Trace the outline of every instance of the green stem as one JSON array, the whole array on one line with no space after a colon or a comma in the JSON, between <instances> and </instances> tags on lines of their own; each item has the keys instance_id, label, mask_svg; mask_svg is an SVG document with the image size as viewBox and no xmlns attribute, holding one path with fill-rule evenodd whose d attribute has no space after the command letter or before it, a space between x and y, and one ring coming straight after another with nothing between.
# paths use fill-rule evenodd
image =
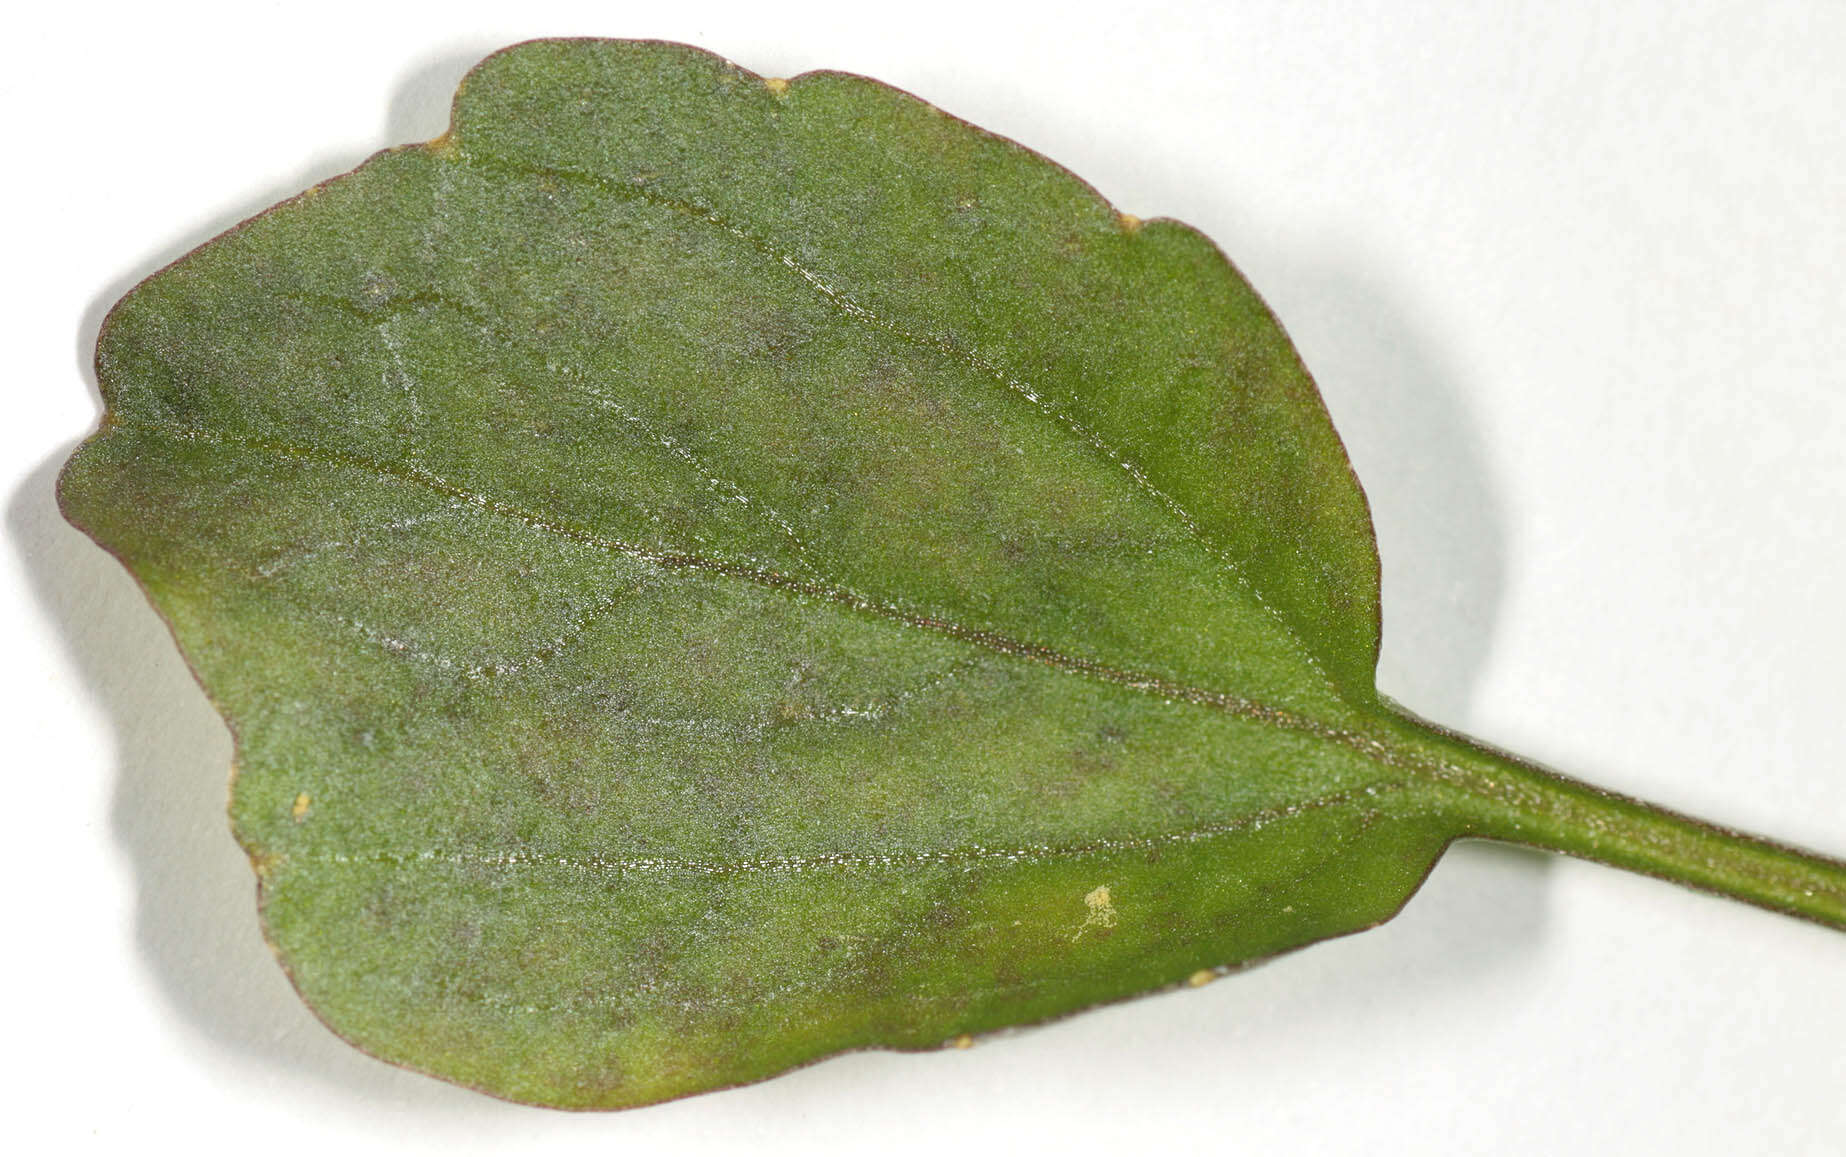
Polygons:
<instances>
[{"instance_id":1,"label":"green stem","mask_svg":"<svg viewBox=\"0 0 1846 1157\"><path fill-rule=\"evenodd\" d=\"M1468 794L1469 835L1547 849L1653 876L1846 930L1846 862L1727 829L1557 774L1452 733L1438 732L1442 764L1463 774L1457 783Z\"/></svg>"}]
</instances>

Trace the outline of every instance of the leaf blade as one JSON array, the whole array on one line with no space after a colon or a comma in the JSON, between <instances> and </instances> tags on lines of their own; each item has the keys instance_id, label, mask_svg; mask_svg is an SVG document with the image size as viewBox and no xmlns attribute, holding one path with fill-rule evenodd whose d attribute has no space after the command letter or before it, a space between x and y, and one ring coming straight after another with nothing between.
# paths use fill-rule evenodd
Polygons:
<instances>
[{"instance_id":1,"label":"leaf blade","mask_svg":"<svg viewBox=\"0 0 1846 1157\"><path fill-rule=\"evenodd\" d=\"M239 228L137 289L112 313L98 346L109 421L64 477L66 511L136 570L240 739L233 822L260 869L267 929L311 1005L369 1050L495 1091L560 1104L625 1104L743 1080L844 1047L922 1044L1105 1000L1382 917L1409 888L1223 934L1188 909L1145 902L1211 874L1174 865L1204 845L1253 841L1219 906L1296 888L1293 860L1395 839L1412 885L1448 833L1423 817L1384 821L1362 792L1417 790L1350 740L1347 689L1375 645L1375 561L1368 532L1327 552L1360 581L1329 646L1294 629L1307 604L1274 575L1252 583L1248 549L1161 488L1172 481L1193 502L1225 436L1138 461L1116 447L1131 435L1151 447L1190 413L1136 411L1136 396L1182 397L1185 384L1108 386L1124 334L1060 335L1077 355L1020 336L1043 323L1016 295L1064 285L1063 317L1094 307L1082 293L1177 295L1200 266L1241 295L1281 380L1346 516L1365 511L1317 398L1272 320L1207 241L1167 222L1131 229L1088 189L1042 159L857 77L813 76L781 90L692 49L578 43L524 46L471 75L445 141L395 152ZM942 190L918 181L858 268L806 266L782 231L816 222L734 224L691 197L757 158L817 147L751 135L807 101L822 136L849 120L885 125L856 155L905 141L986 193L973 248L911 255L927 291L951 273L974 289L914 321L901 276L866 282L863 267L936 231ZM527 117L484 109L508 66L563 101L581 64L609 83L726 84L723 115L754 117L684 189L486 155L474 142ZM1038 252L1039 275L1005 288L995 278L1021 254L980 252L996 235L1031 237L1039 222L993 225L998 204L1080 220L1079 260ZM639 1010L620 1046L582 1021L587 977ZM707 977L695 962L701 915L722 911L726 950ZM801 164L848 213L867 174ZM814 978L813 942L845 914L839 963ZM725 1060L666 1055L692 1039L732 1041ZM1073 953L1127 958L1047 979ZM1221 293L1186 306L1202 326L1225 314ZM644 870L661 877L622 901L608 887ZM942 314L985 299L1005 323ZM786 992L815 994L790 1037ZM1030 935L987 928L1009 903ZM1112 262L1129 271L1098 291L1083 285ZM1325 847L1280 833L1322 823ZM709 99L648 115L710 115ZM697 1000L663 989L697 974ZM471 954L491 928L501 949ZM603 90L601 109L637 106Z\"/></svg>"}]
</instances>

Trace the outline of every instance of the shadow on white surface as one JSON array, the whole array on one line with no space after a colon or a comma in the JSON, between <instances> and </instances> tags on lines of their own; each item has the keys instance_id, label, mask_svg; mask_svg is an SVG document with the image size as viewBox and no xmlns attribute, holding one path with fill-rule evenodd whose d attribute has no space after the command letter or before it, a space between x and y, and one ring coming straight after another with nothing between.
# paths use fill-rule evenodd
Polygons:
<instances>
[{"instance_id":1,"label":"shadow on white surface","mask_svg":"<svg viewBox=\"0 0 1846 1157\"><path fill-rule=\"evenodd\" d=\"M337 1041L297 1000L259 937L249 868L229 833L224 810L230 739L126 572L58 515L53 488L69 444L42 462L9 499L6 523L43 612L57 626L70 659L113 727L117 761L112 826L137 881L136 943L150 974L182 1020L208 1044L212 1064L259 1062L279 1082L309 1080L362 1115L383 1105L481 1126L527 1112L391 1068ZM1475 430L1451 381L1379 284L1336 254L1291 269L1271 263L1263 290L1304 349L1370 496L1385 555L1386 616L1384 688L1419 713L1466 730L1473 687L1488 655L1505 569L1501 515ZM1480 977L1528 954L1545 929L1545 857L1516 849L1467 844L1451 851L1435 882L1388 930L1287 959L1230 985L1253 984L1248 1001L1235 995L1213 1006L1238 1018L1235 1034L1246 1045L1262 1049L1264 1036L1363 1019ZM356 166L363 153L330 154L169 241L103 289L83 314L77 333L79 370L94 392L92 349L106 311L141 278L279 199ZM494 44L434 57L404 74L391 103L384 144L423 140L442 131L456 80ZM794 1127L846 1087L874 1091L918 1073L914 1063L883 1060L850 1070L837 1063L808 1070L785 1099L733 1098L732 1110ZM1156 1027L1197 1021L1198 1005L1174 1008L1151 1018ZM1207 1038L1229 1029L1208 1023L1186 1030Z\"/></svg>"},{"instance_id":2,"label":"shadow on white surface","mask_svg":"<svg viewBox=\"0 0 1846 1157\"><path fill-rule=\"evenodd\" d=\"M1294 339L1318 383L1370 502L1382 560L1384 623L1379 688L1411 709L1435 721L1464 730L1470 719L1474 688L1491 652L1495 622L1505 585L1505 531L1497 489L1462 391L1397 303L1402 297L1350 253L1335 250L1298 265L1268 262L1262 289Z\"/></svg>"}]
</instances>

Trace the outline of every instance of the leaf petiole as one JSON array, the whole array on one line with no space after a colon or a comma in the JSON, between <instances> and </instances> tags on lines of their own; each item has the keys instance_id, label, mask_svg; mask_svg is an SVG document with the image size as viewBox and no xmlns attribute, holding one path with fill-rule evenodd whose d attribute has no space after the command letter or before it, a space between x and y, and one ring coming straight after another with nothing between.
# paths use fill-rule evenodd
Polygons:
<instances>
[{"instance_id":1,"label":"leaf petiole","mask_svg":"<svg viewBox=\"0 0 1846 1157\"><path fill-rule=\"evenodd\" d=\"M1549 850L1641 873L1836 928L1846 929L1846 862L1712 824L1651 803L1584 783L1418 720L1426 742L1441 744L1441 759L1452 774L1445 781L1462 789L1466 835Z\"/></svg>"}]
</instances>

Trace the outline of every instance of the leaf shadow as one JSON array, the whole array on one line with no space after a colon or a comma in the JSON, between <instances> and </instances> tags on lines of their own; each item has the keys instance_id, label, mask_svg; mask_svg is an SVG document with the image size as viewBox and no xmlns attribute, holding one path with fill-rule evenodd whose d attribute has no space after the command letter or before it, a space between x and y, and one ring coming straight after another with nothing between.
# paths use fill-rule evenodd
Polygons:
<instances>
[{"instance_id":1,"label":"leaf shadow","mask_svg":"<svg viewBox=\"0 0 1846 1157\"><path fill-rule=\"evenodd\" d=\"M443 1120L475 1130L488 1119L533 1111L498 1102L383 1064L346 1045L320 1025L297 997L258 933L251 871L226 822L226 772L233 752L229 736L130 575L62 517L57 506L56 477L79 442L73 438L39 463L6 500L6 531L42 613L53 626L98 711L112 726L116 760L111 831L132 869L135 885L134 940L147 972L180 1021L218 1062L258 1063L291 1080L307 1074L346 1105L372 1103L398 1110L440 1107ZM326 152L287 178L238 197L143 255L100 289L80 315L75 332L77 373L102 411L92 357L100 329L112 305L143 279L226 230L300 190L350 170L376 150ZM449 101L462 74L497 44L442 53L408 70L394 90L380 147L434 137L447 126Z\"/></svg>"},{"instance_id":2,"label":"leaf shadow","mask_svg":"<svg viewBox=\"0 0 1846 1157\"><path fill-rule=\"evenodd\" d=\"M135 873L135 943L154 982L187 1027L223 1059L257 1063L292 1081L306 1075L344 1107L382 1102L458 1129L510 1124L530 1112L386 1066L352 1049L321 1028L291 990L256 933L249 867L229 835L223 808L230 739L126 572L60 517L54 483L74 440L41 461L7 500L6 527L38 602L114 733L116 760L112 831ZM1504 583L1502 513L1460 392L1378 280L1339 259L1266 267L1263 290L1305 351L1370 496L1385 561L1386 629L1380 684L1403 703L1433 719L1466 729L1473 687L1485 666ZM1432 993L1526 954L1545 926L1545 857L1519 850L1462 845L1447 858L1471 860L1478 883L1443 890L1444 910L1371 942L1356 968L1310 1005L1330 1016ZM354 167L369 151L325 153L287 179L249 193L152 250L103 287L82 313L75 336L77 368L101 408L91 359L108 308L145 276L278 200ZM380 147L431 138L443 130L456 81L496 43L432 55L404 73L394 90ZM1325 970L1309 969L1302 976L1327 981Z\"/></svg>"},{"instance_id":3,"label":"leaf shadow","mask_svg":"<svg viewBox=\"0 0 1846 1157\"><path fill-rule=\"evenodd\" d=\"M1483 442L1455 374L1401 303L1406 299L1356 246L1324 246L1317 252L1268 254L1259 288L1286 325L1316 379L1370 502L1382 563L1383 641L1378 682L1381 691L1429 721L1467 733L1473 721L1473 696L1489 660L1506 583L1505 515ZM1462 840L1446 851L1427 884L1385 931L1359 937L1340 958L1360 968L1312 996L1311 1006L1342 1018L1461 985L1486 982L1493 970L1529 959L1545 931L1552 855L1507 845ZM1328 979L1318 968L1302 970L1303 978Z\"/></svg>"},{"instance_id":4,"label":"leaf shadow","mask_svg":"<svg viewBox=\"0 0 1846 1157\"><path fill-rule=\"evenodd\" d=\"M1500 500L1462 391L1375 273L1332 260L1306 264L1267 291L1287 298L1286 323L1312 369L1370 502L1382 562L1383 648L1379 665L1379 689L1430 719L1465 729L1475 687L1491 653L1494 625L1505 586L1505 538Z\"/></svg>"}]
</instances>

